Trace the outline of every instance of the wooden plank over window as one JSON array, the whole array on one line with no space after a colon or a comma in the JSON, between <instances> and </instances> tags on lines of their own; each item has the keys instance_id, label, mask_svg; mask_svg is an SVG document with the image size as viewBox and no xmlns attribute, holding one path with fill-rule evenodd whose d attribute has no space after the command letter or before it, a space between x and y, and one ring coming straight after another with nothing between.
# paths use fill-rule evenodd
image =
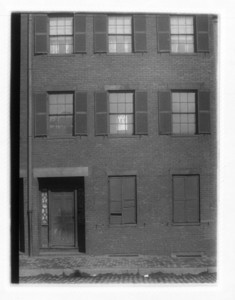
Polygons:
<instances>
[{"instance_id":1,"label":"wooden plank over window","mask_svg":"<svg viewBox=\"0 0 235 300\"><path fill-rule=\"evenodd\" d=\"M47 134L47 94L45 93L36 93L38 94L34 94L34 98L35 116L35 136L46 136Z\"/></svg>"},{"instance_id":2,"label":"wooden plank over window","mask_svg":"<svg viewBox=\"0 0 235 300\"><path fill-rule=\"evenodd\" d=\"M161 52L170 52L170 20L169 15L158 15L157 18L157 43L158 51Z\"/></svg>"},{"instance_id":3,"label":"wooden plank over window","mask_svg":"<svg viewBox=\"0 0 235 300\"><path fill-rule=\"evenodd\" d=\"M148 109L147 96L147 92L145 91L137 91L135 95L135 134L148 134Z\"/></svg>"},{"instance_id":4,"label":"wooden plank over window","mask_svg":"<svg viewBox=\"0 0 235 300\"><path fill-rule=\"evenodd\" d=\"M74 52L77 53L86 53L86 17L85 15L75 14L74 19Z\"/></svg>"},{"instance_id":5,"label":"wooden plank over window","mask_svg":"<svg viewBox=\"0 0 235 300\"><path fill-rule=\"evenodd\" d=\"M145 52L147 51L147 47L146 30L146 17L143 15L135 15L134 18L134 40L135 52Z\"/></svg>"},{"instance_id":6,"label":"wooden plank over window","mask_svg":"<svg viewBox=\"0 0 235 300\"><path fill-rule=\"evenodd\" d=\"M105 92L96 92L95 95L95 131L96 135L107 135L108 133L108 110L107 97L107 93Z\"/></svg>"},{"instance_id":7,"label":"wooden plank over window","mask_svg":"<svg viewBox=\"0 0 235 300\"><path fill-rule=\"evenodd\" d=\"M199 91L198 94L198 129L199 133L210 133L210 92L208 91Z\"/></svg>"},{"instance_id":8,"label":"wooden plank over window","mask_svg":"<svg viewBox=\"0 0 235 300\"><path fill-rule=\"evenodd\" d=\"M44 54L48 52L48 47L47 43L48 39L47 17L47 15L37 15L34 17L35 33L35 54Z\"/></svg>"},{"instance_id":9,"label":"wooden plank over window","mask_svg":"<svg viewBox=\"0 0 235 300\"><path fill-rule=\"evenodd\" d=\"M87 135L87 93L85 92L76 92L75 103L75 135Z\"/></svg>"},{"instance_id":10,"label":"wooden plank over window","mask_svg":"<svg viewBox=\"0 0 235 300\"><path fill-rule=\"evenodd\" d=\"M171 134L172 130L172 118L171 113L172 115L171 102L171 92L169 91L159 91L158 96L159 102L158 100L159 106L159 133L162 134Z\"/></svg>"},{"instance_id":11,"label":"wooden plank over window","mask_svg":"<svg viewBox=\"0 0 235 300\"><path fill-rule=\"evenodd\" d=\"M103 53L107 52L107 16L105 15L96 15L98 16L94 16L93 23L94 21L94 52L97 53Z\"/></svg>"},{"instance_id":12,"label":"wooden plank over window","mask_svg":"<svg viewBox=\"0 0 235 300\"><path fill-rule=\"evenodd\" d=\"M209 52L209 27L208 16L204 15L199 15L197 16L196 17L196 30L197 48L197 52Z\"/></svg>"},{"instance_id":13,"label":"wooden plank over window","mask_svg":"<svg viewBox=\"0 0 235 300\"><path fill-rule=\"evenodd\" d=\"M199 175L174 175L173 178L173 222L178 223L196 223L200 222L199 203Z\"/></svg>"}]
</instances>

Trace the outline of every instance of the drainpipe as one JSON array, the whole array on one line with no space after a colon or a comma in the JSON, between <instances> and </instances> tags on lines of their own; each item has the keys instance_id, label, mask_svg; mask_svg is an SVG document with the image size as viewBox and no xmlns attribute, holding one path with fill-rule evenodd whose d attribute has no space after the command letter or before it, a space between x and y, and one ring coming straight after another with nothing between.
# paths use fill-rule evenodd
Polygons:
<instances>
[{"instance_id":1,"label":"drainpipe","mask_svg":"<svg viewBox=\"0 0 235 300\"><path fill-rule=\"evenodd\" d=\"M28 226L28 248L29 256L32 256L32 212L33 214L32 207L32 71L31 73L32 65L32 14L28 14L27 19L28 37L27 42L28 46L27 57L27 204Z\"/></svg>"}]
</instances>

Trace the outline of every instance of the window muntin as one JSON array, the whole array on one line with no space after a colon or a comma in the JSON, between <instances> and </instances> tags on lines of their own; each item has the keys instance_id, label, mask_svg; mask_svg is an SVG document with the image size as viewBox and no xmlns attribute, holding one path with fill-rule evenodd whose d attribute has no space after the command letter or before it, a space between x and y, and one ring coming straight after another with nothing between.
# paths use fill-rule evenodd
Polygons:
<instances>
[{"instance_id":1,"label":"window muntin","mask_svg":"<svg viewBox=\"0 0 235 300\"><path fill-rule=\"evenodd\" d=\"M123 17L119 16L113 16L108 18L108 42L109 52L112 53L128 53L132 52L132 18L127 16Z\"/></svg>"},{"instance_id":2,"label":"window muntin","mask_svg":"<svg viewBox=\"0 0 235 300\"><path fill-rule=\"evenodd\" d=\"M194 92L172 92L172 133L177 135L178 134L196 134L196 93Z\"/></svg>"},{"instance_id":3,"label":"window muntin","mask_svg":"<svg viewBox=\"0 0 235 300\"><path fill-rule=\"evenodd\" d=\"M53 54L66 54L73 53L73 18L71 17L50 17L49 20L49 31L50 49L50 53Z\"/></svg>"},{"instance_id":4,"label":"window muntin","mask_svg":"<svg viewBox=\"0 0 235 300\"><path fill-rule=\"evenodd\" d=\"M137 220L136 212L136 176L109 176L109 187L110 209L110 224L136 224Z\"/></svg>"},{"instance_id":5,"label":"window muntin","mask_svg":"<svg viewBox=\"0 0 235 300\"><path fill-rule=\"evenodd\" d=\"M50 136L73 135L73 94L69 93L61 94L63 93L59 94L50 94L49 97L49 134Z\"/></svg>"},{"instance_id":6,"label":"window muntin","mask_svg":"<svg viewBox=\"0 0 235 300\"><path fill-rule=\"evenodd\" d=\"M171 41L171 52L176 53L193 53L194 51L194 21L193 17L187 16L175 16L170 18Z\"/></svg>"},{"instance_id":7,"label":"window muntin","mask_svg":"<svg viewBox=\"0 0 235 300\"><path fill-rule=\"evenodd\" d=\"M133 93L131 92L126 93L120 92L115 92L113 93L109 93L109 116L110 134L122 134L130 135L134 134L134 121L133 98Z\"/></svg>"}]
</instances>

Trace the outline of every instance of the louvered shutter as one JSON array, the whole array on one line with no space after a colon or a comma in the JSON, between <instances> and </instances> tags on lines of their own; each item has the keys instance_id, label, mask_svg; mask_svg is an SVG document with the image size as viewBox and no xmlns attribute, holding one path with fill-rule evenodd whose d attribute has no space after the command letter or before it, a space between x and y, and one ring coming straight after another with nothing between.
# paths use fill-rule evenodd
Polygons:
<instances>
[{"instance_id":1,"label":"louvered shutter","mask_svg":"<svg viewBox=\"0 0 235 300\"><path fill-rule=\"evenodd\" d=\"M169 91L161 91L158 93L159 103L159 134L171 134L172 128L172 118L171 99L171 92Z\"/></svg>"},{"instance_id":2,"label":"louvered shutter","mask_svg":"<svg viewBox=\"0 0 235 300\"><path fill-rule=\"evenodd\" d=\"M35 116L35 136L46 136L47 134L47 94L45 93L37 93L39 94L34 94L34 98Z\"/></svg>"},{"instance_id":3,"label":"louvered shutter","mask_svg":"<svg viewBox=\"0 0 235 300\"><path fill-rule=\"evenodd\" d=\"M122 222L122 181L121 177L111 177L110 176L109 181L110 205L110 224L121 224Z\"/></svg>"},{"instance_id":4,"label":"louvered shutter","mask_svg":"<svg viewBox=\"0 0 235 300\"><path fill-rule=\"evenodd\" d=\"M75 103L75 135L87 135L87 93L85 92L76 92Z\"/></svg>"},{"instance_id":5,"label":"louvered shutter","mask_svg":"<svg viewBox=\"0 0 235 300\"><path fill-rule=\"evenodd\" d=\"M48 31L47 26L48 28L47 21L47 15L36 15L34 19L35 27L35 54L42 54L47 53L48 49L47 43L48 37Z\"/></svg>"},{"instance_id":6,"label":"louvered shutter","mask_svg":"<svg viewBox=\"0 0 235 300\"><path fill-rule=\"evenodd\" d=\"M198 94L198 132L201 133L210 133L210 92L208 91L199 91Z\"/></svg>"},{"instance_id":7,"label":"louvered shutter","mask_svg":"<svg viewBox=\"0 0 235 300\"><path fill-rule=\"evenodd\" d=\"M209 31L208 16L200 15L198 16L196 16L196 29L197 47L197 52L209 52Z\"/></svg>"},{"instance_id":8,"label":"louvered shutter","mask_svg":"<svg viewBox=\"0 0 235 300\"><path fill-rule=\"evenodd\" d=\"M107 93L105 92L96 92L95 95L95 131L96 135L107 135L108 133L108 112L107 97Z\"/></svg>"},{"instance_id":9,"label":"louvered shutter","mask_svg":"<svg viewBox=\"0 0 235 300\"><path fill-rule=\"evenodd\" d=\"M122 212L122 220L123 224L135 224L136 222L136 184L134 175L129 177L123 177L122 180L122 207L123 205Z\"/></svg>"},{"instance_id":10,"label":"louvered shutter","mask_svg":"<svg viewBox=\"0 0 235 300\"><path fill-rule=\"evenodd\" d=\"M135 15L134 18L134 49L135 47L134 51L137 52L146 52L147 50L146 30L146 17L142 15Z\"/></svg>"},{"instance_id":11,"label":"louvered shutter","mask_svg":"<svg viewBox=\"0 0 235 300\"><path fill-rule=\"evenodd\" d=\"M147 96L147 92L143 91L137 91L135 94L135 134L148 134L148 111Z\"/></svg>"},{"instance_id":12,"label":"louvered shutter","mask_svg":"<svg viewBox=\"0 0 235 300\"><path fill-rule=\"evenodd\" d=\"M86 17L87 16L83 15L76 14L74 18L74 52L77 53L86 53Z\"/></svg>"},{"instance_id":13,"label":"louvered shutter","mask_svg":"<svg viewBox=\"0 0 235 300\"><path fill-rule=\"evenodd\" d=\"M107 52L107 19L106 15L96 15L98 16L94 16L94 52L97 53L102 53Z\"/></svg>"},{"instance_id":14,"label":"louvered shutter","mask_svg":"<svg viewBox=\"0 0 235 300\"><path fill-rule=\"evenodd\" d=\"M199 176L195 175L196 176L185 176L185 221L188 222L199 222Z\"/></svg>"},{"instance_id":15,"label":"louvered shutter","mask_svg":"<svg viewBox=\"0 0 235 300\"><path fill-rule=\"evenodd\" d=\"M158 15L157 18L157 43L158 51L161 52L170 52L170 24L169 15Z\"/></svg>"}]
</instances>

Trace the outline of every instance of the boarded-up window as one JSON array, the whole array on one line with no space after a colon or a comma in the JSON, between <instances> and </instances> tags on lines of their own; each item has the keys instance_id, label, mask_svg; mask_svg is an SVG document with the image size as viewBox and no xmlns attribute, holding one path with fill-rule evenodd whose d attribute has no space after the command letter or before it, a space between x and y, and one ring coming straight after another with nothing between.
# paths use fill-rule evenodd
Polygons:
<instances>
[{"instance_id":1,"label":"boarded-up window","mask_svg":"<svg viewBox=\"0 0 235 300\"><path fill-rule=\"evenodd\" d=\"M136 224L137 220L136 211L136 176L110 176L109 179L109 188L110 210L110 224Z\"/></svg>"},{"instance_id":2,"label":"boarded-up window","mask_svg":"<svg viewBox=\"0 0 235 300\"><path fill-rule=\"evenodd\" d=\"M199 175L174 175L173 178L173 223L200 223L200 202Z\"/></svg>"}]
</instances>

